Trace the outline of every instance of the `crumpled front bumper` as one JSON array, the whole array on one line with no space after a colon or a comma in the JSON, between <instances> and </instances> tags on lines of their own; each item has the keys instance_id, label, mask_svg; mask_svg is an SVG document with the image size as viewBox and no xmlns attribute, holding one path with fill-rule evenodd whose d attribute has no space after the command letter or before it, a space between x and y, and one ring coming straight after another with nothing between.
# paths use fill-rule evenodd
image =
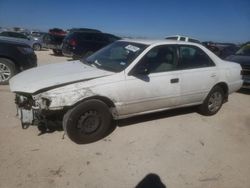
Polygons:
<instances>
[{"instance_id":1,"label":"crumpled front bumper","mask_svg":"<svg viewBox=\"0 0 250 188\"><path fill-rule=\"evenodd\" d=\"M18 107L17 108L17 114L19 118L21 121L22 128L26 129L27 128L31 125L35 125L38 122L39 118L38 119L39 114L36 110L30 109L26 109Z\"/></svg>"},{"instance_id":2,"label":"crumpled front bumper","mask_svg":"<svg viewBox=\"0 0 250 188\"><path fill-rule=\"evenodd\" d=\"M41 113L39 109L38 108L34 106L34 102L32 98L16 94L16 98L15 101L17 109L17 115L21 121L22 126L24 129L29 127L31 125L36 125L38 121L39 120L41 115L39 114Z\"/></svg>"}]
</instances>

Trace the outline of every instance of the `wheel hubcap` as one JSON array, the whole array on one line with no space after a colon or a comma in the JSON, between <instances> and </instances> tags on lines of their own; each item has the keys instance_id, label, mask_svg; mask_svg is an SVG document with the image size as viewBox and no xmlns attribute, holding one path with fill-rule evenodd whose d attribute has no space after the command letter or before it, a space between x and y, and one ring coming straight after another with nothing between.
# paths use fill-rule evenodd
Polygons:
<instances>
[{"instance_id":1,"label":"wheel hubcap","mask_svg":"<svg viewBox=\"0 0 250 188\"><path fill-rule=\"evenodd\" d=\"M213 112L217 111L220 107L222 103L222 94L219 92L214 92L210 97L208 103L208 107L209 111Z\"/></svg>"},{"instance_id":2,"label":"wheel hubcap","mask_svg":"<svg viewBox=\"0 0 250 188\"><path fill-rule=\"evenodd\" d=\"M0 64L0 82L3 82L9 80L11 73L10 69L5 64L1 63Z\"/></svg>"},{"instance_id":3,"label":"wheel hubcap","mask_svg":"<svg viewBox=\"0 0 250 188\"><path fill-rule=\"evenodd\" d=\"M97 113L96 111L89 111L87 112L86 112L81 116L77 126L77 128L79 128L82 134L91 134L95 132L100 126L100 118Z\"/></svg>"}]
</instances>

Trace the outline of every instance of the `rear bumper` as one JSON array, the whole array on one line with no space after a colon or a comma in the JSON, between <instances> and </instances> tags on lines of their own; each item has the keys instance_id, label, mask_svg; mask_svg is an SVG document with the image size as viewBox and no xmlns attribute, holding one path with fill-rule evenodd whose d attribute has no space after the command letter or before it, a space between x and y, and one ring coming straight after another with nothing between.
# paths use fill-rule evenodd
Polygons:
<instances>
[{"instance_id":1,"label":"rear bumper","mask_svg":"<svg viewBox=\"0 0 250 188\"><path fill-rule=\"evenodd\" d=\"M66 44L63 44L62 48L62 52L64 56L69 57L73 57L74 56L74 52L73 49L74 51L73 47L70 46Z\"/></svg>"}]
</instances>

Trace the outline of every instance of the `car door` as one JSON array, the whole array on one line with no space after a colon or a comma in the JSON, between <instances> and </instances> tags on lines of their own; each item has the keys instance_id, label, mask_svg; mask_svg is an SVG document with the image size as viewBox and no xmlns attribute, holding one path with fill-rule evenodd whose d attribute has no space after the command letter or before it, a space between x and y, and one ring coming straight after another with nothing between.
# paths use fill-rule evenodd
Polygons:
<instances>
[{"instance_id":1,"label":"car door","mask_svg":"<svg viewBox=\"0 0 250 188\"><path fill-rule=\"evenodd\" d=\"M127 92L126 96L126 100L121 111L123 115L137 113L141 113L147 111L155 111L179 105L180 88L179 77L180 75L178 70L176 70L177 63L177 59L176 48L174 45L164 45L155 47L148 52L134 67L128 74L126 77L126 82L125 84Z\"/></svg>"},{"instance_id":2,"label":"car door","mask_svg":"<svg viewBox=\"0 0 250 188\"><path fill-rule=\"evenodd\" d=\"M182 105L197 103L202 102L208 93L215 84L218 79L216 68L215 64L210 58L203 50L196 46L188 45L178 45L178 68L181 72L180 73L181 101L180 99L181 106Z\"/></svg>"}]
</instances>

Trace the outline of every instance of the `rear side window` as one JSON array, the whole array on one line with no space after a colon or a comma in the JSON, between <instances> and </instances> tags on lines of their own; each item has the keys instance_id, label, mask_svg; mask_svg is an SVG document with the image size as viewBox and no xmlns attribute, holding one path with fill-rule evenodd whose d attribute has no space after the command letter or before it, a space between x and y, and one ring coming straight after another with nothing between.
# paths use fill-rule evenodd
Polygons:
<instances>
[{"instance_id":1,"label":"rear side window","mask_svg":"<svg viewBox=\"0 0 250 188\"><path fill-rule=\"evenodd\" d=\"M82 41L92 41L90 42L94 41L92 42L97 41L102 41L104 40L102 36L96 33L89 33L85 32L87 33L81 32L83 33L79 33L77 34L77 38L78 38Z\"/></svg>"},{"instance_id":2,"label":"rear side window","mask_svg":"<svg viewBox=\"0 0 250 188\"><path fill-rule=\"evenodd\" d=\"M198 68L215 66L215 65L206 53L199 48L195 46L185 45L181 45L183 46L179 46L179 54L178 69L189 69Z\"/></svg>"},{"instance_id":3,"label":"rear side window","mask_svg":"<svg viewBox=\"0 0 250 188\"><path fill-rule=\"evenodd\" d=\"M28 39L25 35L18 33L9 33L9 36L17 38Z\"/></svg>"},{"instance_id":4,"label":"rear side window","mask_svg":"<svg viewBox=\"0 0 250 188\"><path fill-rule=\"evenodd\" d=\"M113 35L107 34L104 36L107 37L108 42L111 42L109 43L116 41L116 40L120 40L120 38Z\"/></svg>"},{"instance_id":5,"label":"rear side window","mask_svg":"<svg viewBox=\"0 0 250 188\"><path fill-rule=\"evenodd\" d=\"M174 40L178 40L178 37L168 37L165 39Z\"/></svg>"},{"instance_id":6,"label":"rear side window","mask_svg":"<svg viewBox=\"0 0 250 188\"><path fill-rule=\"evenodd\" d=\"M100 42L108 42L108 39L105 35L101 34L93 34L92 38L93 36L93 41Z\"/></svg>"},{"instance_id":7,"label":"rear side window","mask_svg":"<svg viewBox=\"0 0 250 188\"><path fill-rule=\"evenodd\" d=\"M0 36L9 36L9 33L7 32L2 32L1 34L0 32Z\"/></svg>"}]
</instances>

